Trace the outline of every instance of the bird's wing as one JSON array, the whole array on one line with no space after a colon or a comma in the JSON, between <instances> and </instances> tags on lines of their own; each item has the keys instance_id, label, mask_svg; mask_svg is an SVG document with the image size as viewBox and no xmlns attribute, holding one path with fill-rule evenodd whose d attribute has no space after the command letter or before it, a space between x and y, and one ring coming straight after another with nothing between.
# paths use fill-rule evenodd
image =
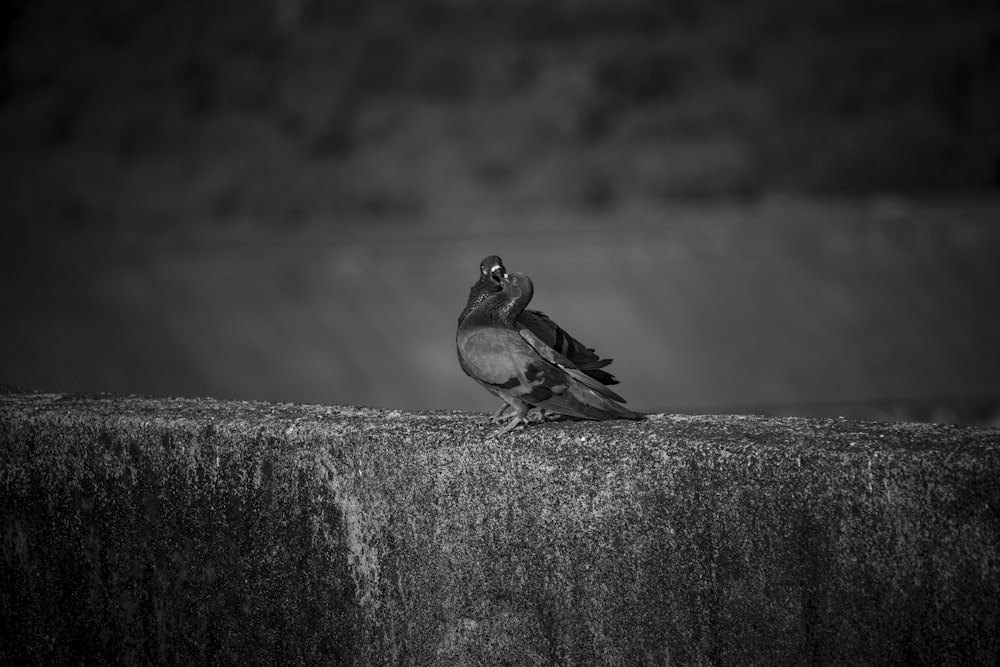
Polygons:
<instances>
[{"instance_id":1,"label":"bird's wing","mask_svg":"<svg viewBox=\"0 0 1000 667\"><path fill-rule=\"evenodd\" d=\"M548 346L529 329L521 328L517 333L539 357L564 379L561 387L550 396L532 404L538 407L562 414L597 420L620 418L641 418L640 414L627 409L622 404L626 400L582 370L574 366L571 361Z\"/></svg>"},{"instance_id":2,"label":"bird's wing","mask_svg":"<svg viewBox=\"0 0 1000 667\"><path fill-rule=\"evenodd\" d=\"M520 336L538 355L551 364L555 365L564 371L566 375L605 398L621 403L627 402L623 398L603 384L579 368L569 359L547 345L529 329L521 328L518 332Z\"/></svg>"},{"instance_id":3,"label":"bird's wing","mask_svg":"<svg viewBox=\"0 0 1000 667\"><path fill-rule=\"evenodd\" d=\"M532 310L524 310L518 318L518 323L529 330L548 346L571 361L574 365L596 380L606 385L619 383L609 372L599 370L612 363L612 359L601 359L592 348L586 346L570 335L550 318L540 311Z\"/></svg>"},{"instance_id":4,"label":"bird's wing","mask_svg":"<svg viewBox=\"0 0 1000 667\"><path fill-rule=\"evenodd\" d=\"M566 391L570 380L566 373L556 365L548 362L515 331L503 328L484 327L460 333L458 340L459 355L463 368L471 376L492 391L503 397L520 400L534 405L555 395Z\"/></svg>"},{"instance_id":5,"label":"bird's wing","mask_svg":"<svg viewBox=\"0 0 1000 667\"><path fill-rule=\"evenodd\" d=\"M524 403L562 414L589 419L637 418L642 416L621 406L624 399L574 366L570 361L548 346L527 329L514 330L498 327L477 327L459 330L457 343L463 369L482 385L513 405Z\"/></svg>"}]
</instances>

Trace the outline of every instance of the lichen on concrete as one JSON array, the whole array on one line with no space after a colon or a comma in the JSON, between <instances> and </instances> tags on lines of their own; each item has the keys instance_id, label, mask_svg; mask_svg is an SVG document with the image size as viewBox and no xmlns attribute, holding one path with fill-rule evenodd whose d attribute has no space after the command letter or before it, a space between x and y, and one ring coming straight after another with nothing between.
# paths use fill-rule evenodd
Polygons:
<instances>
[{"instance_id":1,"label":"lichen on concrete","mask_svg":"<svg viewBox=\"0 0 1000 667\"><path fill-rule=\"evenodd\" d=\"M858 662L993 663L1000 648L1000 431L951 426L751 417L654 415L640 422L553 421L496 439L484 415L113 396L79 396L0 391L0 496L3 512L2 623L14 640L0 643L0 661L214 662L271 661L329 664L630 664Z\"/></svg>"}]
</instances>

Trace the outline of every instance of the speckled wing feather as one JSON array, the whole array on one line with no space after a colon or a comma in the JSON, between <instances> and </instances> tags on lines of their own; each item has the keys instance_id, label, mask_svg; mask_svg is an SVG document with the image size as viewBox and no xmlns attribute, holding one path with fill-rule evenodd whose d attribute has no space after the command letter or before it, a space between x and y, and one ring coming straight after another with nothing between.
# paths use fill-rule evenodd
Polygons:
<instances>
[{"instance_id":1,"label":"speckled wing feather","mask_svg":"<svg viewBox=\"0 0 1000 667\"><path fill-rule=\"evenodd\" d=\"M541 339L529 328L521 328L517 331L521 337L541 358L563 370L568 375L599 394L613 401L625 403L625 399L598 381L578 367L568 358L547 344Z\"/></svg>"},{"instance_id":2,"label":"speckled wing feather","mask_svg":"<svg viewBox=\"0 0 1000 667\"><path fill-rule=\"evenodd\" d=\"M575 417L598 420L621 418L636 418L640 416L621 405L624 399L601 383L574 367L570 361L556 352L526 328L515 330L505 328L477 327L461 332L458 339L459 355L464 370L486 389L499 396L516 408L524 404Z\"/></svg>"},{"instance_id":3,"label":"speckled wing feather","mask_svg":"<svg viewBox=\"0 0 1000 667\"><path fill-rule=\"evenodd\" d=\"M540 401L530 401L537 407L564 414L591 419L636 418L642 415L629 410L620 404L626 400L604 385L574 366L571 361L554 351L528 329L523 328L518 331L521 338L552 371L560 376L565 389L553 390L552 395Z\"/></svg>"},{"instance_id":4,"label":"speckled wing feather","mask_svg":"<svg viewBox=\"0 0 1000 667\"><path fill-rule=\"evenodd\" d=\"M518 318L518 322L532 332L540 341L566 358L576 367L602 384L609 385L619 383L608 371L599 370L612 363L613 359L601 359L592 348L587 347L569 334L544 313L536 310L524 310Z\"/></svg>"},{"instance_id":5,"label":"speckled wing feather","mask_svg":"<svg viewBox=\"0 0 1000 667\"><path fill-rule=\"evenodd\" d=\"M535 351L515 330L498 328L480 328L470 332L459 340L460 353L471 376L487 389L514 405L519 401L533 405L549 398L556 392L564 392L568 385L568 378L554 366L546 362Z\"/></svg>"}]
</instances>

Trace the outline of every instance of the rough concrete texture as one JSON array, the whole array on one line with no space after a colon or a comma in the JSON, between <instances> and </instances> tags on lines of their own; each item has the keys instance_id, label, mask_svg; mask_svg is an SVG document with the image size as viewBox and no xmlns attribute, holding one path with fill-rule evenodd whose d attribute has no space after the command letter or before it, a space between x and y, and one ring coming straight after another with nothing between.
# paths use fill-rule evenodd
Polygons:
<instances>
[{"instance_id":1,"label":"rough concrete texture","mask_svg":"<svg viewBox=\"0 0 1000 667\"><path fill-rule=\"evenodd\" d=\"M2 505L1 663L58 663L583 664L995 663L1000 655L1000 430L950 426L746 417L652 416L641 422L552 422L493 441L483 415L177 399L39 394L8 390L0 395L0 501Z\"/></svg>"}]
</instances>

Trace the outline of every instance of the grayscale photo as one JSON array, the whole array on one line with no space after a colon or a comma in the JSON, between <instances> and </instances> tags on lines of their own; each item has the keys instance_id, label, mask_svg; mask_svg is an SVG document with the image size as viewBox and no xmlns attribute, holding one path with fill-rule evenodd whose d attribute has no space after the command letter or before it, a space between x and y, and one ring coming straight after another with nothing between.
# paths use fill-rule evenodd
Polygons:
<instances>
[{"instance_id":1,"label":"grayscale photo","mask_svg":"<svg viewBox=\"0 0 1000 667\"><path fill-rule=\"evenodd\" d=\"M2 665L993 665L1000 661L1000 5L991 0L620 0L0 0L0 621Z\"/></svg>"}]
</instances>

